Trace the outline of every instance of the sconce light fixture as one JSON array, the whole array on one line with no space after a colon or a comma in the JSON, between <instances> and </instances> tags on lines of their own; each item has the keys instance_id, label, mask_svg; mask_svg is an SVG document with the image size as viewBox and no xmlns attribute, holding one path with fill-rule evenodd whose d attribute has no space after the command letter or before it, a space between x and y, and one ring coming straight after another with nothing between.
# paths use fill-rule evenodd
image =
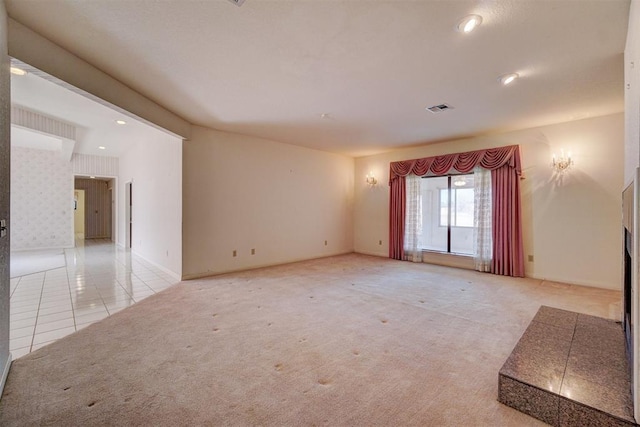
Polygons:
<instances>
[{"instance_id":1,"label":"sconce light fixture","mask_svg":"<svg viewBox=\"0 0 640 427\"><path fill-rule=\"evenodd\" d=\"M563 173L569 169L573 165L573 161L571 157L571 153L569 151L566 156L563 149L559 157L554 154L552 160L552 165L557 173Z\"/></svg>"},{"instance_id":2,"label":"sconce light fixture","mask_svg":"<svg viewBox=\"0 0 640 427\"><path fill-rule=\"evenodd\" d=\"M372 186L377 184L377 181L372 171L370 173L366 175L366 183Z\"/></svg>"}]
</instances>

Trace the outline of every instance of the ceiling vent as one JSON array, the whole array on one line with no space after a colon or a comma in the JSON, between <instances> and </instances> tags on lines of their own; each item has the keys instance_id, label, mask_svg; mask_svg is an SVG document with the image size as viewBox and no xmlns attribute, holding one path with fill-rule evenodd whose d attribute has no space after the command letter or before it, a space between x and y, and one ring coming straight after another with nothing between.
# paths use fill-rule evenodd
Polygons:
<instances>
[{"instance_id":1,"label":"ceiling vent","mask_svg":"<svg viewBox=\"0 0 640 427\"><path fill-rule=\"evenodd\" d=\"M232 3L238 6L239 7L243 5L241 4L243 4L245 0L228 0Z\"/></svg>"},{"instance_id":2,"label":"ceiling vent","mask_svg":"<svg viewBox=\"0 0 640 427\"><path fill-rule=\"evenodd\" d=\"M443 112L455 108L447 104L440 104L431 107L427 107L426 110L427 110L434 114Z\"/></svg>"}]
</instances>

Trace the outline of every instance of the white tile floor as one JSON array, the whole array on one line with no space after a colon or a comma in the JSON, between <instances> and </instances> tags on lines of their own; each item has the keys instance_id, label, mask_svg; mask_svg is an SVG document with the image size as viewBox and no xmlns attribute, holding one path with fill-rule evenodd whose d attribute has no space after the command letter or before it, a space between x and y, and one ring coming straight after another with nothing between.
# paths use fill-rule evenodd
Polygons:
<instances>
[{"instance_id":1,"label":"white tile floor","mask_svg":"<svg viewBox=\"0 0 640 427\"><path fill-rule=\"evenodd\" d=\"M138 257L106 240L78 240L75 248L65 250L66 267L58 268L13 278L11 280L10 317L10 351L15 359L113 314L137 302L178 282L171 276Z\"/></svg>"}]
</instances>

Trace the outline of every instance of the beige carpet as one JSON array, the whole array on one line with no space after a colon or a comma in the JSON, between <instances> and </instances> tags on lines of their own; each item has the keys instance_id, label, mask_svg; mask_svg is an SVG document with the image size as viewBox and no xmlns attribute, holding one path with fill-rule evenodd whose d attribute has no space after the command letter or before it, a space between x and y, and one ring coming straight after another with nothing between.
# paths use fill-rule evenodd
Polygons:
<instances>
[{"instance_id":1,"label":"beige carpet","mask_svg":"<svg viewBox=\"0 0 640 427\"><path fill-rule=\"evenodd\" d=\"M544 425L538 421L496 402L498 371L541 304L606 317L617 312L621 293L535 281L357 255L347 255L181 283L55 343L20 358L13 363L0 405L0 425L274 425L328 425L332 426L417 425Z\"/></svg>"}]
</instances>

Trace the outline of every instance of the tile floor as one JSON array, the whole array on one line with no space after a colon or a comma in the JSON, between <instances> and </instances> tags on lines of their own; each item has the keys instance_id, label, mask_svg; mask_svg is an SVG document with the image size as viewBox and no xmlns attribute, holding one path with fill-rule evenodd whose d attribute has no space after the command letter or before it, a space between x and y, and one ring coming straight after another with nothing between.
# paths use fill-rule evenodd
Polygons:
<instances>
[{"instance_id":1,"label":"tile floor","mask_svg":"<svg viewBox=\"0 0 640 427\"><path fill-rule=\"evenodd\" d=\"M106 240L78 240L75 248L65 250L66 267L52 269L11 279L10 318L10 351L15 359L109 316L137 302L178 282L175 278L140 258Z\"/></svg>"}]
</instances>

